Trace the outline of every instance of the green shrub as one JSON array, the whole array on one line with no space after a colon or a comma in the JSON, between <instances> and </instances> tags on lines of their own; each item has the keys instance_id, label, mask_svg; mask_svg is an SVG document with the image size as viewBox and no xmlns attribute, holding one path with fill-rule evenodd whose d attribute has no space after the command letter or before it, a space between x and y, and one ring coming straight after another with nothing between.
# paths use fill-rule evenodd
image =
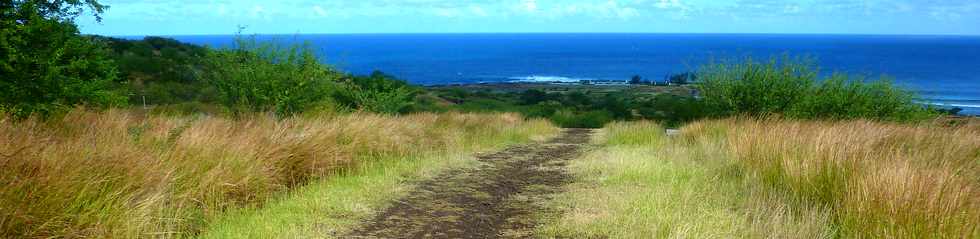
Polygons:
<instances>
[{"instance_id":1,"label":"green shrub","mask_svg":"<svg viewBox=\"0 0 980 239\"><path fill-rule=\"evenodd\" d=\"M203 61L208 52L208 48L187 43L183 43L173 39L158 37L146 37L141 40L132 40L97 36L95 37L108 43L108 47L112 50L109 56L117 63L120 79L129 83L128 87L132 93L129 100L135 104L141 104L145 98L147 104L158 105L197 101L208 102L214 102L214 89L200 79L203 68Z\"/></svg>"},{"instance_id":2,"label":"green shrub","mask_svg":"<svg viewBox=\"0 0 980 239\"><path fill-rule=\"evenodd\" d=\"M574 113L570 111L559 111L550 117L551 121L564 128L602 128L607 123L613 121L613 115L607 111L591 111L579 113Z\"/></svg>"},{"instance_id":3,"label":"green shrub","mask_svg":"<svg viewBox=\"0 0 980 239\"><path fill-rule=\"evenodd\" d=\"M0 8L0 70L0 106L6 113L22 118L34 114L44 117L66 111L78 105L86 105L90 107L104 107L126 104L125 94L116 87L116 68L113 62L107 58L107 52L102 42L81 35L72 20L86 7L95 11L97 17L104 7L95 1L15 1Z\"/></svg>"},{"instance_id":4,"label":"green shrub","mask_svg":"<svg viewBox=\"0 0 980 239\"><path fill-rule=\"evenodd\" d=\"M599 100L593 103L593 110L604 110L609 112L615 119L620 120L628 120L633 118L633 112L631 109L631 102L630 104L631 97L627 96L623 96L615 94L607 94Z\"/></svg>"},{"instance_id":5,"label":"green shrub","mask_svg":"<svg viewBox=\"0 0 980 239\"><path fill-rule=\"evenodd\" d=\"M895 87L886 78L866 83L863 78L852 79L842 74L837 74L818 84L786 113L789 117L809 119L852 119L859 118L878 119L894 121L911 121L927 118L934 115L922 106L914 103L914 96L912 92Z\"/></svg>"},{"instance_id":6,"label":"green shrub","mask_svg":"<svg viewBox=\"0 0 980 239\"><path fill-rule=\"evenodd\" d=\"M623 145L636 146L659 146L666 142L666 136L664 128L656 123L649 121L635 121L631 122L617 121L609 124L605 127L606 131L606 145L615 146Z\"/></svg>"},{"instance_id":7,"label":"green shrub","mask_svg":"<svg viewBox=\"0 0 980 239\"><path fill-rule=\"evenodd\" d=\"M217 115L222 112L221 107L216 105L199 102L182 102L173 104L157 105L150 109L149 113L155 115L178 116L185 116L205 113L203 114Z\"/></svg>"},{"instance_id":8,"label":"green shrub","mask_svg":"<svg viewBox=\"0 0 980 239\"><path fill-rule=\"evenodd\" d=\"M785 56L781 59L774 58L764 63L757 62L750 58L740 61L732 61L712 62L700 69L697 78L701 80L699 87L705 103L717 114L723 115L734 114L764 115L784 112L790 109L810 88L818 80L818 73L813 66L813 60L808 58L792 58Z\"/></svg>"},{"instance_id":9,"label":"green shrub","mask_svg":"<svg viewBox=\"0 0 980 239\"><path fill-rule=\"evenodd\" d=\"M700 100L690 97L684 97L666 94L656 95L653 99L641 103L637 110L640 115L647 119L655 120L668 127L677 127L683 124L708 116L707 106Z\"/></svg>"},{"instance_id":10,"label":"green shrub","mask_svg":"<svg viewBox=\"0 0 980 239\"><path fill-rule=\"evenodd\" d=\"M336 81L342 76L337 71L319 62L309 45L294 45L285 48L272 43L257 43L254 38L239 38L234 49L210 51L206 58L204 79L214 87L218 94L219 102L230 109L233 113L273 111L282 116L295 114L307 110L328 98L332 90L336 88Z\"/></svg>"},{"instance_id":11,"label":"green shrub","mask_svg":"<svg viewBox=\"0 0 980 239\"><path fill-rule=\"evenodd\" d=\"M750 58L743 61L723 61L719 63L710 63L701 69L697 77L700 81L698 86L709 114L719 116L736 115L764 116L778 114L793 118L816 119L848 119L861 118L894 121L910 121L923 119L935 116L935 111L914 102L915 96L912 92L894 86L885 79L867 82L864 77L849 77L843 74L837 74L825 79L818 78L819 72L813 60L809 58L794 58L785 56L781 58L774 58L766 63L757 63Z\"/></svg>"},{"instance_id":12,"label":"green shrub","mask_svg":"<svg viewBox=\"0 0 980 239\"><path fill-rule=\"evenodd\" d=\"M363 110L371 112L389 114L402 113L407 110L416 94L417 90L411 87L405 82L376 70L369 76L350 76L345 81L345 86L333 96L339 103L350 108Z\"/></svg>"}]
</instances>

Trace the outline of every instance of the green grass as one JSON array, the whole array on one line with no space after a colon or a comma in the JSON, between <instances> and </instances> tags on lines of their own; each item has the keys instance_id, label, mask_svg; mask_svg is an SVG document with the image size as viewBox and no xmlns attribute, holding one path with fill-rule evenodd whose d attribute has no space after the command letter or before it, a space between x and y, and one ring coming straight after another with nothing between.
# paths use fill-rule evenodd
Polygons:
<instances>
[{"instance_id":1,"label":"green grass","mask_svg":"<svg viewBox=\"0 0 980 239\"><path fill-rule=\"evenodd\" d=\"M728 161L722 138L714 137L701 142L689 143L667 138L659 126L648 122L614 123L604 129L604 147L572 162L569 169L579 180L550 203L564 213L547 221L538 231L543 237L599 238L729 238L792 237L813 238L826 237L826 216L819 211L793 212L786 208L772 207L768 205L780 205L779 198L760 200L745 182L733 162Z\"/></svg>"},{"instance_id":2,"label":"green grass","mask_svg":"<svg viewBox=\"0 0 980 239\"><path fill-rule=\"evenodd\" d=\"M980 233L980 203L977 177L980 173L977 158L980 146L975 125L943 127L927 124L911 125L860 120L844 121L809 121L774 119L733 118L724 120L699 121L682 127L680 136L665 138L657 125L646 122L614 123L605 127L605 144L603 148L571 163L571 171L580 180L551 203L564 212L539 229L544 236L586 238L937 238L976 238Z\"/></svg>"},{"instance_id":3,"label":"green grass","mask_svg":"<svg viewBox=\"0 0 980 239\"><path fill-rule=\"evenodd\" d=\"M393 198L401 198L412 186L406 182L431 177L447 169L471 166L475 162L474 158L463 153L449 153L418 156L373 159L360 166L359 170L346 173L340 176L318 181L297 190L284 197L275 200L262 208L252 208L232 213L214 222L200 238L334 238L347 232L355 225L391 203Z\"/></svg>"}]
</instances>

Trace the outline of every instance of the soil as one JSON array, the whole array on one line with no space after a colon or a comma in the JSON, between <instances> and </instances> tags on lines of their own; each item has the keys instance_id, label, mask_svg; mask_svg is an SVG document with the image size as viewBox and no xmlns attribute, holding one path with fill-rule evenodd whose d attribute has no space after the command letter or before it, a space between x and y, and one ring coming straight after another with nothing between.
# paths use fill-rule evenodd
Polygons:
<instances>
[{"instance_id":1,"label":"soil","mask_svg":"<svg viewBox=\"0 0 980 239\"><path fill-rule=\"evenodd\" d=\"M496 153L479 156L480 166L473 168L453 170L431 179L420 182L408 196L394 201L392 205L343 238L531 238L538 217L548 210L542 204L573 178L564 169L567 160L573 159L582 154L590 140L591 129L566 129L561 135L547 142L512 147Z\"/></svg>"}]
</instances>

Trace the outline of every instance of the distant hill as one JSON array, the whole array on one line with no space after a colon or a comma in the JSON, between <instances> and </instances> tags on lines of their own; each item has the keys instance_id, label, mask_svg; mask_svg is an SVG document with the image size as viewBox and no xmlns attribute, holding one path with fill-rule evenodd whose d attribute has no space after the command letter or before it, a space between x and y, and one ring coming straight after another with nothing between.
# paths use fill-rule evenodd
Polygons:
<instances>
[{"instance_id":1,"label":"distant hill","mask_svg":"<svg viewBox=\"0 0 980 239\"><path fill-rule=\"evenodd\" d=\"M191 101L200 101L209 102L212 94L207 94L208 86L201 81L199 75L203 67L203 60L209 50L205 47L181 42L173 39L161 37L146 37L141 40L133 40L99 36L94 37L103 40L111 51L110 57L114 59L118 66L120 77L132 89L131 102L142 102L144 96L149 104L168 104Z\"/></svg>"}]
</instances>

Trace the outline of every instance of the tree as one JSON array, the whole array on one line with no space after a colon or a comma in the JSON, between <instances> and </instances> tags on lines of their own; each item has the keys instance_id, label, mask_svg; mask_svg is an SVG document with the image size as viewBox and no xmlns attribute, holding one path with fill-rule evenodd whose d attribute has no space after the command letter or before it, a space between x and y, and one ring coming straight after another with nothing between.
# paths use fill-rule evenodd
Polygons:
<instances>
[{"instance_id":1,"label":"tree","mask_svg":"<svg viewBox=\"0 0 980 239\"><path fill-rule=\"evenodd\" d=\"M562 103L564 103L566 106L573 107L584 110L589 108L593 106L593 99L587 94L583 92L579 91L575 91L565 95L565 98Z\"/></svg>"},{"instance_id":2,"label":"tree","mask_svg":"<svg viewBox=\"0 0 980 239\"><path fill-rule=\"evenodd\" d=\"M696 74L689 72L674 75L670 75L668 81L670 84L679 85L684 85L692 82L696 80Z\"/></svg>"},{"instance_id":3,"label":"tree","mask_svg":"<svg viewBox=\"0 0 980 239\"><path fill-rule=\"evenodd\" d=\"M234 113L274 111L280 116L287 116L310 109L328 98L340 74L333 69L319 62L309 45L300 46L296 45L284 48L272 43L257 43L254 38L246 39L239 38L237 49L208 51L205 63L204 80L214 87L218 94L219 101Z\"/></svg>"},{"instance_id":4,"label":"tree","mask_svg":"<svg viewBox=\"0 0 980 239\"><path fill-rule=\"evenodd\" d=\"M50 1L29 0L25 1L6 1L0 4L0 68L0 111L20 117L36 114L47 116L82 104L101 107L125 104L125 95L113 89L117 78L116 69L113 62L106 57L107 53L102 43L89 37L81 36L73 20L86 9L90 9L95 17L100 21L100 15L107 7L93 0L58 0Z\"/></svg>"},{"instance_id":5,"label":"tree","mask_svg":"<svg viewBox=\"0 0 980 239\"><path fill-rule=\"evenodd\" d=\"M411 105L412 101L416 94L417 90L409 86L407 82L400 80L392 76L379 71L375 71L369 76L349 76L346 80L346 86L341 89L334 97L340 104L350 108L363 110L371 112L389 114L401 113Z\"/></svg>"},{"instance_id":6,"label":"tree","mask_svg":"<svg viewBox=\"0 0 980 239\"><path fill-rule=\"evenodd\" d=\"M643 81L641 76L637 75L633 75L635 76L632 76L630 81L629 84L636 85L642 84Z\"/></svg>"},{"instance_id":7,"label":"tree","mask_svg":"<svg viewBox=\"0 0 980 239\"><path fill-rule=\"evenodd\" d=\"M543 91L535 89L530 89L523 92L520 96L521 103L525 105L533 105L548 100L548 94Z\"/></svg>"}]
</instances>

